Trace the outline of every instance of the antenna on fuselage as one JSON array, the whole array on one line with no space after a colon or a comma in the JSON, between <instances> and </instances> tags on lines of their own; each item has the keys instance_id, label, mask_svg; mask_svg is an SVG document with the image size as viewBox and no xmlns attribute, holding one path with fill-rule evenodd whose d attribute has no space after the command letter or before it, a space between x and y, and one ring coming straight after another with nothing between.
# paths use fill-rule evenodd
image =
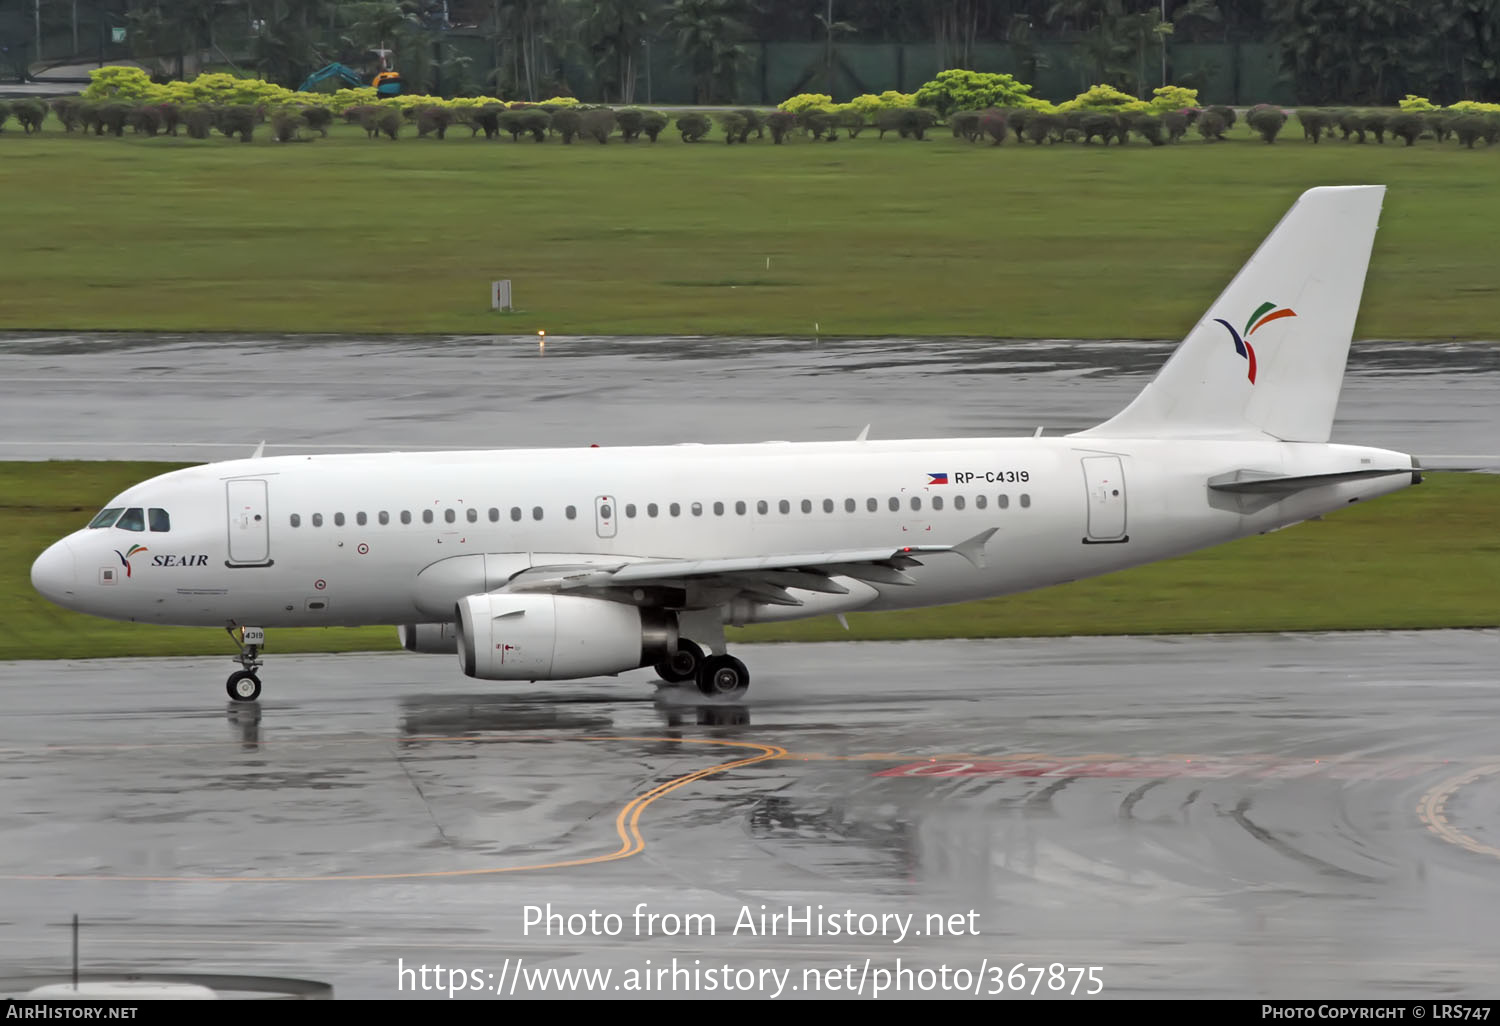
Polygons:
<instances>
[{"instance_id":1,"label":"antenna on fuselage","mask_svg":"<svg viewBox=\"0 0 1500 1026\"><path fill-rule=\"evenodd\" d=\"M251 457L253 459L261 458L264 454L266 444L266 440L262 440L253 453Z\"/></svg>"},{"instance_id":2,"label":"antenna on fuselage","mask_svg":"<svg viewBox=\"0 0 1500 1026\"><path fill-rule=\"evenodd\" d=\"M867 440L871 425L867 424L859 433L855 441L862 442Z\"/></svg>"}]
</instances>

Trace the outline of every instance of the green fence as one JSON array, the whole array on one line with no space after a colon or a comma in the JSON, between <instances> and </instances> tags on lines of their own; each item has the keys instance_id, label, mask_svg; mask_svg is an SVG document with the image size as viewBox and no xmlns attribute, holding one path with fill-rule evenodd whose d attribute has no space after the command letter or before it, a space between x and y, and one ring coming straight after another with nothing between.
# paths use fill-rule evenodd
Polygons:
<instances>
[{"instance_id":1,"label":"green fence","mask_svg":"<svg viewBox=\"0 0 1500 1026\"><path fill-rule=\"evenodd\" d=\"M934 44L843 44L835 47L831 71L823 43L768 43L748 45L749 55L738 77L737 103L774 104L798 92L827 92L840 102L859 94L894 89L909 93L943 69ZM1290 83L1282 74L1274 48L1264 43L1168 44L1166 82L1198 87L1202 102L1246 105L1260 102L1295 103ZM1073 43L1054 41L1023 49L1007 44L981 44L971 50L969 66L978 71L1007 72L1033 84L1035 96L1056 101L1070 98L1099 80ZM692 77L682 68L669 42L657 41L644 52L636 85L636 102L663 104L692 103L694 96ZM576 95L586 98L599 96L590 68L564 64L565 80ZM1162 53L1157 47L1142 54L1144 93L1162 82Z\"/></svg>"}]
</instances>

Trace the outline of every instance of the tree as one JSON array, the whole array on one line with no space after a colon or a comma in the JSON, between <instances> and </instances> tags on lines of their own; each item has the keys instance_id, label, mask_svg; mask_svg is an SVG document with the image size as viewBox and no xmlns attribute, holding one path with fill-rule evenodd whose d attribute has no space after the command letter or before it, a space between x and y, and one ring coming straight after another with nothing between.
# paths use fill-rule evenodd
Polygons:
<instances>
[{"instance_id":1,"label":"tree","mask_svg":"<svg viewBox=\"0 0 1500 1026\"><path fill-rule=\"evenodd\" d=\"M603 100L628 105L634 102L637 60L642 48L644 32L654 6L653 0L597 0L586 5L587 13L582 24L582 31L598 77Z\"/></svg>"},{"instance_id":2,"label":"tree","mask_svg":"<svg viewBox=\"0 0 1500 1026\"><path fill-rule=\"evenodd\" d=\"M691 72L695 82L696 102L701 104L732 99L738 69L749 54L741 42L746 30L742 21L743 5L737 0L671 0L665 28L676 37L676 47L681 64Z\"/></svg>"},{"instance_id":3,"label":"tree","mask_svg":"<svg viewBox=\"0 0 1500 1026\"><path fill-rule=\"evenodd\" d=\"M325 64L326 30L332 23L335 7L327 0L250 0L248 6L252 24L257 28L252 47L254 64L265 78L294 89L313 71Z\"/></svg>"},{"instance_id":4,"label":"tree","mask_svg":"<svg viewBox=\"0 0 1500 1026\"><path fill-rule=\"evenodd\" d=\"M1462 97L1493 98L1500 93L1500 4L1495 0L1435 0L1423 4L1393 3L1388 0L1275 0L1269 7L1272 32L1285 68L1293 78L1299 100L1306 103L1345 103L1390 104L1408 91L1449 100Z\"/></svg>"}]
</instances>

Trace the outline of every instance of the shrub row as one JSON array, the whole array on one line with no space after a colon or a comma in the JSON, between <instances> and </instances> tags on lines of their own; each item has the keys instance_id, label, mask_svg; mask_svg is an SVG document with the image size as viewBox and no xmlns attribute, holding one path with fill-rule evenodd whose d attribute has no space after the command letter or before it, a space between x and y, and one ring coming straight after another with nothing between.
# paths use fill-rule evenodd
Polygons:
<instances>
[{"instance_id":1,"label":"shrub row","mask_svg":"<svg viewBox=\"0 0 1500 1026\"><path fill-rule=\"evenodd\" d=\"M405 125L413 123L419 137L445 138L450 127L468 127L472 136L526 138L542 143L554 136L566 145L582 137L604 144L615 134L628 143L644 136L654 143L673 121L661 111L590 106L507 105L493 100L479 105L415 105L404 108L382 103L357 104L338 112L346 122L360 126L370 138L397 139ZM272 137L278 142L304 142L325 136L337 113L299 93L297 102L274 106L239 103L181 105L168 102L132 103L116 99L97 101L76 96L54 99L50 109L68 132L121 135L128 129L148 136L185 134L202 140L215 132L250 143L257 126L269 122ZM1133 135L1154 146L1178 142L1193 128L1205 141L1223 141L1238 120L1235 109L1223 106L1175 111L1076 109L1052 112L1031 106L992 107L951 111L947 121L954 137L1001 144L1008 138L1035 144L1066 142L1125 144ZM1500 143L1500 104L1404 111L1308 108L1292 114L1272 105L1257 105L1246 114L1245 123L1266 142L1274 142L1292 115L1310 142L1339 137L1347 141L1384 143L1388 135L1412 145L1421 138L1455 139L1470 149L1478 142ZM909 139L923 139L939 120L935 110L923 107L892 107L866 115L855 109L803 105L801 112L741 109L710 115L696 111L678 116L674 125L686 143L710 138L716 120L725 144L746 143L753 137L781 144L796 134L819 142L856 137L867 128ZM0 104L0 131L13 116L28 135L41 129L50 111L42 100L24 99Z\"/></svg>"},{"instance_id":2,"label":"shrub row","mask_svg":"<svg viewBox=\"0 0 1500 1026\"><path fill-rule=\"evenodd\" d=\"M296 91L262 80L237 77L227 73L204 73L189 81L176 81L164 84L153 83L144 71L135 67L109 66L90 71L91 82L81 95L84 100L121 102L134 105L170 103L179 107L198 106L249 106L273 110L280 107L323 106L339 114L354 106L377 105L394 108L406 114L419 108L435 107L459 111L480 108L502 102L493 97L446 98L417 94L380 98L373 87L342 88L330 93ZM574 97L554 97L536 104L509 104L513 106L544 106L550 108L587 108Z\"/></svg>"}]
</instances>

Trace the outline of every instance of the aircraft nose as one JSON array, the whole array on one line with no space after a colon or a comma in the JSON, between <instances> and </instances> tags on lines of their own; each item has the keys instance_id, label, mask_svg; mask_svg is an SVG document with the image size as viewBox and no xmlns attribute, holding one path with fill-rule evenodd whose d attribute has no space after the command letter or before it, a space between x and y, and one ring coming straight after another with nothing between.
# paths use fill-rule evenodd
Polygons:
<instances>
[{"instance_id":1,"label":"aircraft nose","mask_svg":"<svg viewBox=\"0 0 1500 1026\"><path fill-rule=\"evenodd\" d=\"M59 605L67 606L75 594L77 587L77 575L75 555L68 540L63 539L50 546L34 561L31 571L31 579L34 589L50 601Z\"/></svg>"}]
</instances>

